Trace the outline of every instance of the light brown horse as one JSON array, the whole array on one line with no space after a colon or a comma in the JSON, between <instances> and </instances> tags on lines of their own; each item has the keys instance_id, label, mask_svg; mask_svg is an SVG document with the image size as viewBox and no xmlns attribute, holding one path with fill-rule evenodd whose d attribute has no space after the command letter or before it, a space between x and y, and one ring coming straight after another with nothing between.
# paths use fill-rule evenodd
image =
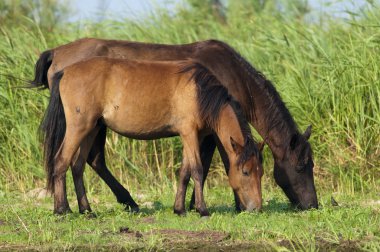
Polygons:
<instances>
[{"instance_id":1,"label":"light brown horse","mask_svg":"<svg viewBox=\"0 0 380 252\"><path fill-rule=\"evenodd\" d=\"M310 126L305 132L301 133L277 91L270 81L243 58L238 52L222 41L210 40L180 45L171 45L146 43L116 40L109 40L90 38L85 38L55 48L42 53L36 64L35 73L35 79L31 82L34 87L52 87L51 79L54 74L66 67L79 61L96 56L103 56L115 58L146 60L181 60L189 58L194 59L206 67L227 88L229 93L241 104L245 116L266 142L273 153L274 163L274 175L276 183L281 187L291 202L302 209L317 208L318 204L316 190L314 185L312 149L308 141L311 133ZM88 156L87 162L109 186L117 198L118 202L122 203L133 209L139 208L127 190L115 179L106 166L104 155L104 148L106 136L106 127L101 127ZM213 136L205 138L200 147L202 163L204 168L204 179L207 175L214 150L218 147L227 172L228 174L228 163L221 146L217 146ZM76 191L79 198L84 202L86 198L82 179L85 161L76 163L72 169ZM240 211L240 204L235 194L236 208ZM192 199L191 207L194 200L194 193ZM84 204L81 209L86 209Z\"/></svg>"},{"instance_id":2,"label":"light brown horse","mask_svg":"<svg viewBox=\"0 0 380 252\"><path fill-rule=\"evenodd\" d=\"M139 139L154 139L179 135L183 144L183 158L174 208L174 212L178 214L185 213L184 203L187 185L191 175L195 185L195 207L202 217L209 215L203 197L202 181L203 177L203 169L200 157L199 146L206 136L214 133L226 152L231 167L229 171L229 183L239 198L243 209L250 211L261 208L262 203L261 190L261 178L263 173L261 163L260 153L255 145L248 125L240 111L239 105L230 98L226 89L204 66L191 61L169 62L132 61L100 57L96 57L89 60L73 64L54 76L51 97L44 120L46 162L50 188L54 193L54 212L60 214L71 211L66 196L65 174L69 165L79 159L86 160L87 155L100 128L104 125L124 136Z\"/></svg>"}]
</instances>

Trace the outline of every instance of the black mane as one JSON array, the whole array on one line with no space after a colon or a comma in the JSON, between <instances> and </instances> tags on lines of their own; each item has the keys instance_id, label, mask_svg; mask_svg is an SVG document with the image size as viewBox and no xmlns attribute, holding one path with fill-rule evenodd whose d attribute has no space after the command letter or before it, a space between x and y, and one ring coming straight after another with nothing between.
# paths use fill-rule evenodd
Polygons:
<instances>
[{"instance_id":1,"label":"black mane","mask_svg":"<svg viewBox=\"0 0 380 252\"><path fill-rule=\"evenodd\" d=\"M243 113L243 111L239 103L236 101L232 99L229 104L230 104L234 111L238 119L240 127L242 131L245 140L244 144L243 151L240 155L238 161L237 160L238 164L239 165L243 164L254 155L258 157L260 161L262 159L261 154L258 149L257 144L252 135L251 132L250 126Z\"/></svg>"},{"instance_id":2,"label":"black mane","mask_svg":"<svg viewBox=\"0 0 380 252\"><path fill-rule=\"evenodd\" d=\"M265 121L267 126L266 133L267 134L275 127L279 132L298 133L298 129L294 120L271 81L266 78L264 74L254 68L250 63L231 47L224 42L218 41L218 45L224 48L229 53L231 57L237 64L234 64L243 71L238 71L241 81L246 87L249 92L249 96L252 106L250 106L246 117L248 120L255 119L255 102L253 98L255 94L253 90L255 84L266 96L265 113L266 114ZM291 134L285 134L288 136Z\"/></svg>"},{"instance_id":3,"label":"black mane","mask_svg":"<svg viewBox=\"0 0 380 252\"><path fill-rule=\"evenodd\" d=\"M229 104L235 112L237 118L245 140L243 151L240 156L238 162L240 164L244 163L253 155L259 155L256 143L252 136L250 127L248 122L239 103L230 96L226 87L224 87L214 75L205 67L199 63L195 62L184 66L180 71L181 73L193 71L191 78L196 84L198 88L198 101L200 108L200 115L206 122L206 123L210 128L215 129L218 127L219 112L225 104Z\"/></svg>"}]
</instances>

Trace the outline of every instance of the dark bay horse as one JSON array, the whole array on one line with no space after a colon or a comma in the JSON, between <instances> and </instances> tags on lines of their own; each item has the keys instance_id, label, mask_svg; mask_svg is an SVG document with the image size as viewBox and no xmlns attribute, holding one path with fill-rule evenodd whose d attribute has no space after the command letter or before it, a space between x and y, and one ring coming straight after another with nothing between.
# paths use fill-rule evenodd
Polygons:
<instances>
[{"instance_id":1,"label":"dark bay horse","mask_svg":"<svg viewBox=\"0 0 380 252\"><path fill-rule=\"evenodd\" d=\"M317 208L318 204L313 175L313 165L312 151L308 139L311 133L310 126L303 134L299 132L298 128L276 89L268 79L254 68L232 48L222 41L211 40L181 45L169 45L86 38L43 52L36 64L35 78L31 83L37 87L51 87L51 79L54 74L65 67L81 60L96 56L103 56L115 58L156 60L179 60L188 58L195 59L212 72L228 90L229 92L242 106L245 116L266 142L273 153L274 163L274 175L276 183L281 187L291 202L302 209ZM119 201L133 208L137 208L137 204L133 200L128 192L112 175L106 167L104 156L104 148L106 133L106 128L101 128L95 139L87 160L88 164L98 173L111 189ZM213 153L216 147L215 140L211 137L205 139L201 144L201 158L204 169L204 178L207 175ZM239 204L235 196L237 210L239 208ZM229 165L224 161L227 171ZM221 152L222 160L226 160ZM81 176L80 172L77 176Z\"/></svg>"},{"instance_id":2,"label":"dark bay horse","mask_svg":"<svg viewBox=\"0 0 380 252\"><path fill-rule=\"evenodd\" d=\"M166 62L150 61L134 61L101 57L95 57L88 60L76 63L67 67L53 77L51 97L42 126L45 131L45 154L49 189L54 192L54 212L58 214L71 212L66 195L65 174L70 163L80 162L84 163L99 129L104 125L123 136L146 140L179 135L183 144L183 157L174 209L174 213L181 214L185 212L185 199L186 189L191 175L195 185L195 207L202 217L209 215L203 197L203 170L199 149L200 144L206 136L214 134L225 150L230 166L229 175L229 183L238 197L243 209L249 211L260 209L262 204L261 185L262 170L260 153L256 146L250 131L249 125L240 111L239 105L230 97L226 88L202 65L189 61L170 61ZM78 194L78 202L82 201L85 194Z\"/></svg>"}]
</instances>

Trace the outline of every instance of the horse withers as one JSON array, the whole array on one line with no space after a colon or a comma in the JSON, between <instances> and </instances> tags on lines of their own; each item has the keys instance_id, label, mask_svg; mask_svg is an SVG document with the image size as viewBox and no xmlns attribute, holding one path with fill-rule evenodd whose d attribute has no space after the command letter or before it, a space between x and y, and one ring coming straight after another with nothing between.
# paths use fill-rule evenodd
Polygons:
<instances>
[{"instance_id":1,"label":"horse withers","mask_svg":"<svg viewBox=\"0 0 380 252\"><path fill-rule=\"evenodd\" d=\"M230 163L229 182L240 202L242 209L249 211L262 207L261 185L262 169L260 152L255 144L248 124L241 112L239 104L230 97L225 87L202 65L193 61L167 62L133 61L98 57L69 66L54 76L50 101L42 126L45 132L45 162L48 175L48 186L54 193L54 213L61 214L71 211L67 200L65 174L70 163L84 163L99 129L104 125L123 136L139 139L154 139L179 135L183 144L183 156L174 208L175 213L184 215L186 190L190 177L195 181L195 207L202 217L209 215L203 196L203 170L199 148L200 144L207 137L214 134L223 147ZM77 193L79 205L85 206L82 210L91 210L84 191Z\"/></svg>"}]
</instances>

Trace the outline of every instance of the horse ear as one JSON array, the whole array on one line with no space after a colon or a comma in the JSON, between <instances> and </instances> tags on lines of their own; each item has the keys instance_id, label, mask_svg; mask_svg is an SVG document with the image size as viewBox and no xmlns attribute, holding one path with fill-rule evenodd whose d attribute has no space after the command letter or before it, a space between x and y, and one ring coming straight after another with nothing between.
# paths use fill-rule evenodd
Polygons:
<instances>
[{"instance_id":1,"label":"horse ear","mask_svg":"<svg viewBox=\"0 0 380 252\"><path fill-rule=\"evenodd\" d=\"M308 140L310 137L311 133L312 125L309 125L305 131L303 135L304 135L304 137Z\"/></svg>"},{"instance_id":2,"label":"horse ear","mask_svg":"<svg viewBox=\"0 0 380 252\"><path fill-rule=\"evenodd\" d=\"M296 147L296 143L297 145L298 138L297 134L294 134L291 139L290 142L290 146L291 150L294 150Z\"/></svg>"},{"instance_id":3,"label":"horse ear","mask_svg":"<svg viewBox=\"0 0 380 252\"><path fill-rule=\"evenodd\" d=\"M230 139L231 145L233 149L233 150L236 154L240 154L242 152L243 148L240 144L235 141L231 136Z\"/></svg>"}]
</instances>

